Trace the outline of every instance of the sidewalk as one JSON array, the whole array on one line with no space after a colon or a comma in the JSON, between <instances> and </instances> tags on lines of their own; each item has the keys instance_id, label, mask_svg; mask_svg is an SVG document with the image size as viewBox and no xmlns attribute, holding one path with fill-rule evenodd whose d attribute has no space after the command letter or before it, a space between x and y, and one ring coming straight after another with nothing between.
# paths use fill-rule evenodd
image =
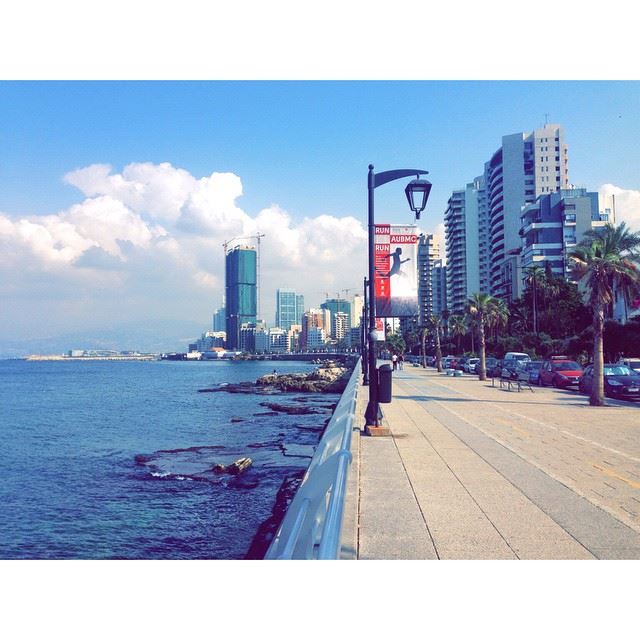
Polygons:
<instances>
[{"instance_id":1,"label":"sidewalk","mask_svg":"<svg viewBox=\"0 0 640 640\"><path fill-rule=\"evenodd\" d=\"M448 377L431 369L407 367L394 373L393 403L382 405L385 424L391 429L391 437L367 437L362 430L354 432L352 448L353 457L343 530L343 558L365 559L640 559L640 406L589 407L585 397L549 389L508 391L477 380L476 376ZM365 386L359 392L358 416L363 416L369 392Z\"/></svg>"}]
</instances>

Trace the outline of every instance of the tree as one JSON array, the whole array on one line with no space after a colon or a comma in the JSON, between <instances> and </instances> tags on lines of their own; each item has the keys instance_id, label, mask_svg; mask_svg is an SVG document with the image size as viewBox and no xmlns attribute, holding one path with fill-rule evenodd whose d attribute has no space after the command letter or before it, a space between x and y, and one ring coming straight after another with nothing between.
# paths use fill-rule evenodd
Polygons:
<instances>
[{"instance_id":1,"label":"tree","mask_svg":"<svg viewBox=\"0 0 640 640\"><path fill-rule=\"evenodd\" d=\"M392 333L387 335L386 344L387 348L391 353L396 355L400 355L404 353L406 349L406 345L405 341L401 335L396 333Z\"/></svg>"},{"instance_id":2,"label":"tree","mask_svg":"<svg viewBox=\"0 0 640 640\"><path fill-rule=\"evenodd\" d=\"M453 336L457 336L457 353L460 354L461 352L461 337L467 333L467 325L464 316L460 315L452 315L449 319L449 325L450 331Z\"/></svg>"},{"instance_id":3,"label":"tree","mask_svg":"<svg viewBox=\"0 0 640 640\"><path fill-rule=\"evenodd\" d=\"M468 309L470 314L475 317L477 323L479 338L479 356L480 360L479 375L479 380L486 380L486 353L485 326L487 326L487 319L498 317L502 313L502 309L497 299L486 293L474 293L468 300Z\"/></svg>"},{"instance_id":4,"label":"tree","mask_svg":"<svg viewBox=\"0 0 640 640\"><path fill-rule=\"evenodd\" d=\"M604 379L603 374L604 362L603 351L604 317L606 307L613 303L615 289L628 301L640 287L640 271L636 263L640 256L640 233L631 233L623 222L618 226L608 223L604 227L586 232L583 239L571 252L569 256L573 263L572 271L592 309L593 338L593 383L590 396L590 405L595 406L604 406Z\"/></svg>"},{"instance_id":5,"label":"tree","mask_svg":"<svg viewBox=\"0 0 640 640\"><path fill-rule=\"evenodd\" d=\"M545 276L545 271L542 267L535 265L525 270L525 281L532 291L532 301L533 323L533 332L537 333L538 329L537 316L537 293L538 289L541 285L544 286Z\"/></svg>"},{"instance_id":6,"label":"tree","mask_svg":"<svg viewBox=\"0 0 640 640\"><path fill-rule=\"evenodd\" d=\"M442 318L436 314L430 314L427 318L427 330L434 334L435 342L435 354L437 371L442 373L442 355L440 337L440 333L443 326Z\"/></svg>"},{"instance_id":7,"label":"tree","mask_svg":"<svg viewBox=\"0 0 640 640\"><path fill-rule=\"evenodd\" d=\"M489 306L489 311L486 318L487 326L495 329L496 336L498 330L504 328L508 325L509 315L509 309L507 303L501 299L493 297Z\"/></svg>"}]
</instances>

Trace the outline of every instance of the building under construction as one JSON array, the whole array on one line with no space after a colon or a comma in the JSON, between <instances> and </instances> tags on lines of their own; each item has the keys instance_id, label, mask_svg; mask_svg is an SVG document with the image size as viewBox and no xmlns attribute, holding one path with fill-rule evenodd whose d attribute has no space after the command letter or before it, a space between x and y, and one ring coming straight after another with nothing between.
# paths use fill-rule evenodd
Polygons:
<instances>
[{"instance_id":1,"label":"building under construction","mask_svg":"<svg viewBox=\"0 0 640 640\"><path fill-rule=\"evenodd\" d=\"M256 325L257 321L258 307L257 299L258 295L258 260L256 247L245 244L234 244L225 242L225 289L226 305L225 309L227 349L232 350L242 350L241 331L243 325Z\"/></svg>"}]
</instances>

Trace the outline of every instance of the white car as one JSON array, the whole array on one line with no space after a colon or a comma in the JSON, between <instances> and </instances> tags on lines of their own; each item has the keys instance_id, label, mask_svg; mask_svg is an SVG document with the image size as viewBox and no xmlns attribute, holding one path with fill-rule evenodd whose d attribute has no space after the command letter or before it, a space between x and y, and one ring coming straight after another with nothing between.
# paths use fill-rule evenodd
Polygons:
<instances>
[{"instance_id":1,"label":"white car","mask_svg":"<svg viewBox=\"0 0 640 640\"><path fill-rule=\"evenodd\" d=\"M480 358L469 358L465 364L464 365L464 371L468 373L476 373L476 365L480 362Z\"/></svg>"},{"instance_id":2,"label":"white car","mask_svg":"<svg viewBox=\"0 0 640 640\"><path fill-rule=\"evenodd\" d=\"M640 358L620 358L617 364L626 366L634 372L640 373Z\"/></svg>"}]
</instances>

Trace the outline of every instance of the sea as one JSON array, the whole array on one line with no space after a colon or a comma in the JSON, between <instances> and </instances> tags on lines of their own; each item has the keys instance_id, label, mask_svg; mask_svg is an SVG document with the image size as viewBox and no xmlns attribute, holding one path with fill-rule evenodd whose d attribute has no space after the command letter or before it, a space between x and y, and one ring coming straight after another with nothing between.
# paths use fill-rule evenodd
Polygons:
<instances>
[{"instance_id":1,"label":"sea","mask_svg":"<svg viewBox=\"0 0 640 640\"><path fill-rule=\"evenodd\" d=\"M267 373L305 372L315 368L311 363L277 361L46 361L2 360L0 368L0 559L237 559L261 557L266 547L259 537L278 524L277 503L286 488L295 492L339 397L334 394L279 394L275 396L221 391L227 384L252 381ZM215 465L227 466L242 457L251 458L251 467L237 475L213 472ZM263 405L267 401L305 409L299 416Z\"/></svg>"}]
</instances>

